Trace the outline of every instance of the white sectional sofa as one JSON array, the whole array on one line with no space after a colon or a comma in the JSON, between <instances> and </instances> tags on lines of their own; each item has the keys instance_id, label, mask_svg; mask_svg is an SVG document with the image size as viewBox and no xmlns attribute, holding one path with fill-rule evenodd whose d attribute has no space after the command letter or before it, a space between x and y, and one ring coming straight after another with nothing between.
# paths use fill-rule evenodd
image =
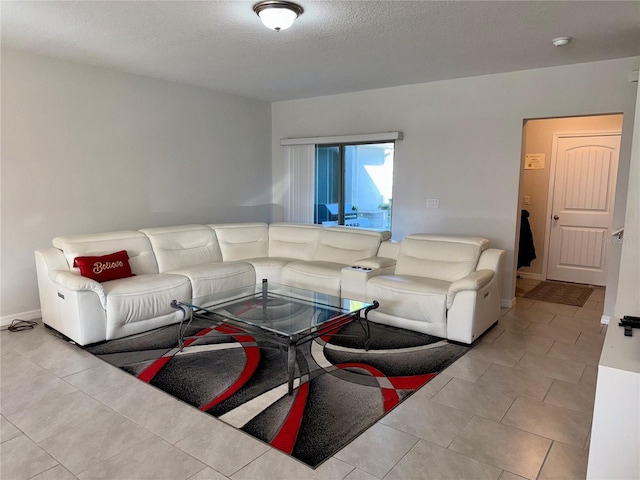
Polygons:
<instances>
[{"instance_id":1,"label":"white sectional sofa","mask_svg":"<svg viewBox=\"0 0 640 480\"><path fill-rule=\"evenodd\" d=\"M488 240L465 237L408 236L399 243L390 242L390 233L342 227L280 223L238 223L231 224L189 225L60 237L53 239L53 248L37 250L35 256L43 322L82 346L130 335L180 321L182 313L171 307L171 300L184 300L254 284L262 279L363 301L379 300L381 307L369 319L469 343L498 320L500 310L499 291L504 251L488 248ZM126 249L133 276L100 282L82 276L74 264L76 257L104 255Z\"/></svg>"}]
</instances>

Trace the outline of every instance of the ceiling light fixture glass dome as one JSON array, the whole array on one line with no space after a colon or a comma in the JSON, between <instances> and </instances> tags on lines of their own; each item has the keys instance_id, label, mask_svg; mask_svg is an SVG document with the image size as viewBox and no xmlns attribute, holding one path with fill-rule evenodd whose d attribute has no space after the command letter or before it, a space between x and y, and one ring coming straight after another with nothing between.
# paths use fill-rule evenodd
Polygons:
<instances>
[{"instance_id":1,"label":"ceiling light fixture glass dome","mask_svg":"<svg viewBox=\"0 0 640 480\"><path fill-rule=\"evenodd\" d=\"M288 28L292 25L296 18L301 15L304 11L302 7L294 3L286 1L269 0L254 4L253 9L260 18L265 26L278 32Z\"/></svg>"}]
</instances>

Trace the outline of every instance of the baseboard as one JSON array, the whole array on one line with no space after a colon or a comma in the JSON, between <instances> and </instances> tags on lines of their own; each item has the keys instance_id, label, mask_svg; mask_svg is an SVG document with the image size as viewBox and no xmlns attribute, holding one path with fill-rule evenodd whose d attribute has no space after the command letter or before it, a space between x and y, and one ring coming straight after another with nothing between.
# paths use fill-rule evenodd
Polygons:
<instances>
[{"instance_id":1,"label":"baseboard","mask_svg":"<svg viewBox=\"0 0 640 480\"><path fill-rule=\"evenodd\" d=\"M600 323L605 325L609 325L611 318L609 315L602 315L601 318Z\"/></svg>"},{"instance_id":2,"label":"baseboard","mask_svg":"<svg viewBox=\"0 0 640 480\"><path fill-rule=\"evenodd\" d=\"M528 279L542 281L542 275L538 273L518 272L517 271L517 275L524 279Z\"/></svg>"},{"instance_id":3,"label":"baseboard","mask_svg":"<svg viewBox=\"0 0 640 480\"><path fill-rule=\"evenodd\" d=\"M12 321L17 319L22 320L33 320L41 318L41 309L33 310L32 311L22 312L10 315L7 315L0 317L0 327L5 327L10 325Z\"/></svg>"},{"instance_id":4,"label":"baseboard","mask_svg":"<svg viewBox=\"0 0 640 480\"><path fill-rule=\"evenodd\" d=\"M511 300L507 299L501 299L501 307L504 308L512 308L515 306L516 302L516 297L513 297Z\"/></svg>"}]
</instances>

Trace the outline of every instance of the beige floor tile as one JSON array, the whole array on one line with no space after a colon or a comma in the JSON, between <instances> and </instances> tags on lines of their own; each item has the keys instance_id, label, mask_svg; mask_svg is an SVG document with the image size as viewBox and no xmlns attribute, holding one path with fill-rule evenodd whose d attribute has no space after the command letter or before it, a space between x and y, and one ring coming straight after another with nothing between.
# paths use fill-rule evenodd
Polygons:
<instances>
[{"instance_id":1,"label":"beige floor tile","mask_svg":"<svg viewBox=\"0 0 640 480\"><path fill-rule=\"evenodd\" d=\"M585 364L569 360L561 361L557 359L542 355L526 352L516 366L517 368L533 372L545 376L576 383L580 380L585 368Z\"/></svg>"},{"instance_id":2,"label":"beige floor tile","mask_svg":"<svg viewBox=\"0 0 640 480\"><path fill-rule=\"evenodd\" d=\"M20 354L9 355L4 353L1 360L2 372L0 379L0 390L8 383L27 378L33 378L39 375L48 374L47 370L43 368Z\"/></svg>"},{"instance_id":3,"label":"beige floor tile","mask_svg":"<svg viewBox=\"0 0 640 480\"><path fill-rule=\"evenodd\" d=\"M528 398L519 397L514 403L502 420L502 423L537 435L581 448L586 440L591 424L591 414L587 414L573 410L566 409Z\"/></svg>"},{"instance_id":4,"label":"beige floor tile","mask_svg":"<svg viewBox=\"0 0 640 480\"><path fill-rule=\"evenodd\" d=\"M594 333L582 332L581 333L575 344L580 346L592 348L601 350L604 343L605 337L604 335ZM564 342L567 343L575 343L573 342Z\"/></svg>"},{"instance_id":5,"label":"beige floor tile","mask_svg":"<svg viewBox=\"0 0 640 480\"><path fill-rule=\"evenodd\" d=\"M598 367L591 365L587 365L579 382L580 383L589 385L595 388L596 384L598 371Z\"/></svg>"},{"instance_id":6,"label":"beige floor tile","mask_svg":"<svg viewBox=\"0 0 640 480\"><path fill-rule=\"evenodd\" d=\"M551 349L548 352L547 356L562 360L569 360L585 364L586 365L598 365L601 353L601 346L590 347L574 344L568 344L561 342L555 342Z\"/></svg>"},{"instance_id":7,"label":"beige floor tile","mask_svg":"<svg viewBox=\"0 0 640 480\"><path fill-rule=\"evenodd\" d=\"M30 439L23 435L21 435L12 439L2 443L0 447L2 462L0 462L0 478L5 479L17 480L26 479L43 472L55 466L59 463L37 445Z\"/></svg>"},{"instance_id":8,"label":"beige floor tile","mask_svg":"<svg viewBox=\"0 0 640 480\"><path fill-rule=\"evenodd\" d=\"M145 409L130 413L130 418L136 422L167 441L173 444L202 428L207 424L212 424L218 422L213 417L187 404L175 399L170 399L168 402L151 408Z\"/></svg>"},{"instance_id":9,"label":"beige floor tile","mask_svg":"<svg viewBox=\"0 0 640 480\"><path fill-rule=\"evenodd\" d=\"M61 465L56 466L43 472L31 478L30 480L76 480L77 478Z\"/></svg>"},{"instance_id":10,"label":"beige floor tile","mask_svg":"<svg viewBox=\"0 0 640 480\"><path fill-rule=\"evenodd\" d=\"M527 331L532 334L546 337L550 339L567 343L575 343L582 331L576 328L567 328L554 325L546 325L537 323L533 323L528 327Z\"/></svg>"},{"instance_id":11,"label":"beige floor tile","mask_svg":"<svg viewBox=\"0 0 640 480\"><path fill-rule=\"evenodd\" d=\"M160 438L156 437L153 441L139 444L134 448L127 449L112 457L97 464L77 475L79 479L84 480L99 478L122 479L146 479L159 478L177 480L187 479L205 468L205 465Z\"/></svg>"},{"instance_id":12,"label":"beige floor tile","mask_svg":"<svg viewBox=\"0 0 640 480\"><path fill-rule=\"evenodd\" d=\"M575 313L578 307L573 306L554 303L540 301L536 301L528 310L533 311L548 313L556 315L571 316Z\"/></svg>"},{"instance_id":13,"label":"beige floor tile","mask_svg":"<svg viewBox=\"0 0 640 480\"><path fill-rule=\"evenodd\" d=\"M465 356L481 360L506 366L513 366L517 364L524 355L526 353L521 350L509 350L497 347L489 343L479 342L465 354Z\"/></svg>"},{"instance_id":14,"label":"beige floor tile","mask_svg":"<svg viewBox=\"0 0 640 480\"><path fill-rule=\"evenodd\" d=\"M548 352L555 341L546 337L532 334L527 335L510 332L506 332L493 342L494 346L501 348L513 350L522 350L534 353L544 354Z\"/></svg>"},{"instance_id":15,"label":"beige floor tile","mask_svg":"<svg viewBox=\"0 0 640 480\"><path fill-rule=\"evenodd\" d=\"M266 444L217 420L218 428L214 428L208 423L206 427L193 433L177 443L177 447L225 475L230 476L263 454L271 448ZM233 451L233 455L228 454Z\"/></svg>"},{"instance_id":16,"label":"beige floor tile","mask_svg":"<svg viewBox=\"0 0 640 480\"><path fill-rule=\"evenodd\" d=\"M454 378L441 390L432 398L432 401L439 403L480 416L498 421L500 420L516 398L516 395L508 392L503 392L494 388L476 383Z\"/></svg>"},{"instance_id":17,"label":"beige floor tile","mask_svg":"<svg viewBox=\"0 0 640 480\"><path fill-rule=\"evenodd\" d=\"M454 362L453 364L443 371L443 373L450 376L472 381L477 380L493 363L476 358L470 357L465 355Z\"/></svg>"},{"instance_id":18,"label":"beige floor tile","mask_svg":"<svg viewBox=\"0 0 640 480\"><path fill-rule=\"evenodd\" d=\"M495 467L425 441L421 441L393 468L385 478L385 480L427 479L450 480L471 479L477 480L486 479L497 479L501 473L500 469Z\"/></svg>"},{"instance_id":19,"label":"beige floor tile","mask_svg":"<svg viewBox=\"0 0 640 480\"><path fill-rule=\"evenodd\" d=\"M603 326L596 322L590 320L580 319L578 318L560 315L556 315L554 319L550 323L551 326L559 326L557 327L576 329L584 332L593 333L597 334L601 332Z\"/></svg>"},{"instance_id":20,"label":"beige floor tile","mask_svg":"<svg viewBox=\"0 0 640 480\"><path fill-rule=\"evenodd\" d=\"M479 417L474 417L454 441L449 449L529 479L535 479L542 465L551 444L551 440Z\"/></svg>"},{"instance_id":21,"label":"beige floor tile","mask_svg":"<svg viewBox=\"0 0 640 480\"><path fill-rule=\"evenodd\" d=\"M514 305L518 308L526 309L530 307L534 302L535 301L527 298L525 298L520 297L516 299L516 305Z\"/></svg>"},{"instance_id":22,"label":"beige floor tile","mask_svg":"<svg viewBox=\"0 0 640 480\"><path fill-rule=\"evenodd\" d=\"M80 425L94 418L111 412L106 406L82 392L77 391L67 395L55 398L7 416L10 421L33 440L37 442L63 431L74 425Z\"/></svg>"},{"instance_id":23,"label":"beige floor tile","mask_svg":"<svg viewBox=\"0 0 640 480\"><path fill-rule=\"evenodd\" d=\"M114 390L126 390L130 386L140 381L133 376L116 367L105 362L101 362L101 364L89 369L66 376L63 379L89 395L94 396Z\"/></svg>"},{"instance_id":24,"label":"beige floor tile","mask_svg":"<svg viewBox=\"0 0 640 480\"><path fill-rule=\"evenodd\" d=\"M403 456L420 440L415 436L407 434L383 424L379 423L369 429L344 448L334 455L335 459L341 460L379 478L384 477Z\"/></svg>"},{"instance_id":25,"label":"beige floor tile","mask_svg":"<svg viewBox=\"0 0 640 480\"><path fill-rule=\"evenodd\" d=\"M582 319L591 320L600 323L601 318L602 316L602 312L586 308L578 308L573 315L574 318L578 318Z\"/></svg>"},{"instance_id":26,"label":"beige floor tile","mask_svg":"<svg viewBox=\"0 0 640 480\"><path fill-rule=\"evenodd\" d=\"M3 385L2 392L2 414L9 415L45 401L71 393L78 389L56 376L49 373L33 377L25 377L8 382Z\"/></svg>"},{"instance_id":27,"label":"beige floor tile","mask_svg":"<svg viewBox=\"0 0 640 480\"><path fill-rule=\"evenodd\" d=\"M3 416L0 419L0 442L5 442L21 435L22 433L10 422Z\"/></svg>"},{"instance_id":28,"label":"beige floor tile","mask_svg":"<svg viewBox=\"0 0 640 480\"><path fill-rule=\"evenodd\" d=\"M499 478L499 480L524 480L524 477L519 476L507 471L503 471Z\"/></svg>"},{"instance_id":29,"label":"beige floor tile","mask_svg":"<svg viewBox=\"0 0 640 480\"><path fill-rule=\"evenodd\" d=\"M114 388L116 384L111 384L111 388L102 390L93 397L113 409L129 417L135 416L142 404L147 408L153 408L162 405L173 398L168 394L130 375L129 378L124 379L116 385L122 385L124 388Z\"/></svg>"},{"instance_id":30,"label":"beige floor tile","mask_svg":"<svg viewBox=\"0 0 640 480\"><path fill-rule=\"evenodd\" d=\"M378 478L363 471L356 468L343 479L346 480L379 480Z\"/></svg>"},{"instance_id":31,"label":"beige floor tile","mask_svg":"<svg viewBox=\"0 0 640 480\"><path fill-rule=\"evenodd\" d=\"M137 444L151 442L156 438L153 434L141 426L114 412L109 413L95 417L61 432L57 432L51 436L40 441L39 445L55 458L72 473L77 475L92 466L125 450L137 448ZM95 432L100 432L98 436ZM92 452L90 456L86 454Z\"/></svg>"},{"instance_id":32,"label":"beige floor tile","mask_svg":"<svg viewBox=\"0 0 640 480\"><path fill-rule=\"evenodd\" d=\"M515 368L494 364L491 368L480 377L476 382L485 385L520 396L524 396L540 400L544 398L552 384L554 379L529 371L522 370Z\"/></svg>"},{"instance_id":33,"label":"beige floor tile","mask_svg":"<svg viewBox=\"0 0 640 480\"><path fill-rule=\"evenodd\" d=\"M491 343L503 333L506 329L500 324L496 324L489 330L482 335L479 340L483 342Z\"/></svg>"},{"instance_id":34,"label":"beige floor tile","mask_svg":"<svg viewBox=\"0 0 640 480\"><path fill-rule=\"evenodd\" d=\"M597 311L601 314L603 313L603 308L604 304L600 301L596 300L588 300L583 306L582 308L585 309Z\"/></svg>"},{"instance_id":35,"label":"beige floor tile","mask_svg":"<svg viewBox=\"0 0 640 480\"><path fill-rule=\"evenodd\" d=\"M580 383L576 384L555 379L543 402L553 405L578 411L589 414L593 412L595 393L595 385L590 385L586 383Z\"/></svg>"},{"instance_id":36,"label":"beige floor tile","mask_svg":"<svg viewBox=\"0 0 640 480\"><path fill-rule=\"evenodd\" d=\"M560 443L554 442L538 478L540 480L557 480L564 479L569 480L582 479L586 478L588 458L588 451L578 448Z\"/></svg>"},{"instance_id":37,"label":"beige floor tile","mask_svg":"<svg viewBox=\"0 0 640 480\"><path fill-rule=\"evenodd\" d=\"M209 467L207 467L194 475L187 480L225 480L229 478L216 471Z\"/></svg>"},{"instance_id":38,"label":"beige floor tile","mask_svg":"<svg viewBox=\"0 0 640 480\"><path fill-rule=\"evenodd\" d=\"M68 343L61 339L56 338L52 341L43 341L35 348L22 354L35 363L44 368L54 375L61 377L94 367L103 363L99 359L87 352L74 345Z\"/></svg>"},{"instance_id":39,"label":"beige floor tile","mask_svg":"<svg viewBox=\"0 0 640 480\"><path fill-rule=\"evenodd\" d=\"M333 457L323 463L317 469L312 469L302 463L283 453L274 449L270 450L238 471L230 477L234 480L282 480L286 479L307 480L340 480L354 470L353 466L346 463Z\"/></svg>"},{"instance_id":40,"label":"beige floor tile","mask_svg":"<svg viewBox=\"0 0 640 480\"><path fill-rule=\"evenodd\" d=\"M531 307L526 309L518 308L514 308L502 317L504 318L513 318L528 322L545 324L549 324L556 313L554 312L547 312L543 310L533 308L537 302L534 302Z\"/></svg>"},{"instance_id":41,"label":"beige floor tile","mask_svg":"<svg viewBox=\"0 0 640 480\"><path fill-rule=\"evenodd\" d=\"M499 319L498 326L503 330L519 332L525 332L529 326L532 322L519 318L513 315L506 314Z\"/></svg>"},{"instance_id":42,"label":"beige floor tile","mask_svg":"<svg viewBox=\"0 0 640 480\"><path fill-rule=\"evenodd\" d=\"M401 431L442 446L447 447L455 437L464 427L473 415L468 412L422 398L417 397L414 395L381 419L380 423L387 425Z\"/></svg>"},{"instance_id":43,"label":"beige floor tile","mask_svg":"<svg viewBox=\"0 0 640 480\"><path fill-rule=\"evenodd\" d=\"M434 378L412 395L412 397L418 396L427 399L431 398L454 377L441 373Z\"/></svg>"}]
</instances>

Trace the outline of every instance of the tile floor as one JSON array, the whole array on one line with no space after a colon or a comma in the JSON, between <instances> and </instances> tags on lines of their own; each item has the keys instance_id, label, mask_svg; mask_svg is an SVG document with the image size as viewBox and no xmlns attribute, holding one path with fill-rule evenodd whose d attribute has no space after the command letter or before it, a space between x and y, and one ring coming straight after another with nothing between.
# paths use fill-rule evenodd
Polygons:
<instances>
[{"instance_id":1,"label":"tile floor","mask_svg":"<svg viewBox=\"0 0 640 480\"><path fill-rule=\"evenodd\" d=\"M379 479L532 479L585 478L598 361L606 327L599 324L604 300L604 289L596 289L583 309L518 298L516 308L505 310L499 323L482 338L472 350L344 449L314 470L237 430L166 395L52 335L40 324L35 330L17 333L0 332L1 362L0 412L1 416L0 449L1 479L109 479L126 480L142 478L181 480L258 479L337 479L356 480ZM536 281L518 280L518 293L534 287Z\"/></svg>"}]
</instances>

